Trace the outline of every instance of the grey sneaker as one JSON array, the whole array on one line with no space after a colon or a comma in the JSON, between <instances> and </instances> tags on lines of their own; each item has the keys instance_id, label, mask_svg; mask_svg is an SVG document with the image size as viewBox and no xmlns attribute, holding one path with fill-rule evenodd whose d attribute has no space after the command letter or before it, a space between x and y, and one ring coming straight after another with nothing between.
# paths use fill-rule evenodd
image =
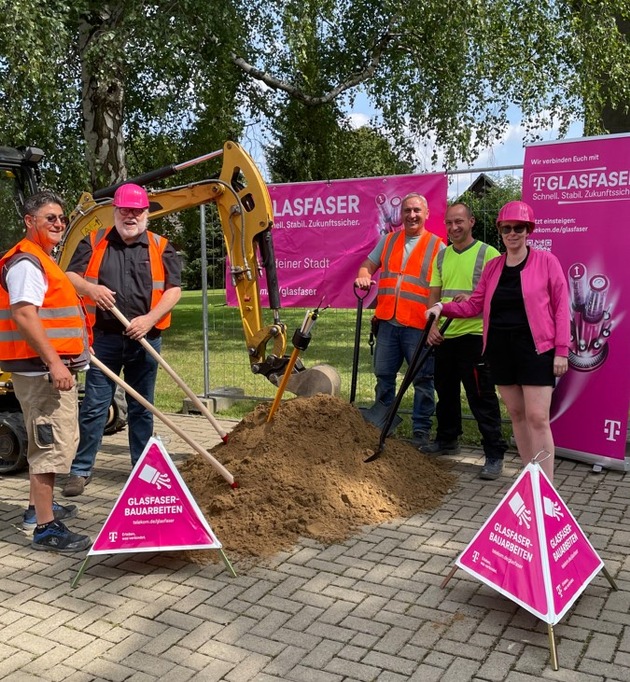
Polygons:
<instances>
[{"instance_id":1,"label":"grey sneaker","mask_svg":"<svg viewBox=\"0 0 630 682\"><path fill-rule=\"evenodd\" d=\"M415 447L421 449L429 443L429 433L420 431L415 431L411 440L411 444Z\"/></svg>"},{"instance_id":2,"label":"grey sneaker","mask_svg":"<svg viewBox=\"0 0 630 682\"><path fill-rule=\"evenodd\" d=\"M436 440L422 447L420 447L421 452L428 455L455 455L460 453L460 447L457 440L449 441L444 441Z\"/></svg>"},{"instance_id":3,"label":"grey sneaker","mask_svg":"<svg viewBox=\"0 0 630 682\"><path fill-rule=\"evenodd\" d=\"M486 461L479 474L479 478L486 480L496 480L501 476L503 468L503 460L501 459L486 458Z\"/></svg>"},{"instance_id":4,"label":"grey sneaker","mask_svg":"<svg viewBox=\"0 0 630 682\"><path fill-rule=\"evenodd\" d=\"M85 486L90 482L91 478L90 476L87 477L75 475L71 475L66 482L62 491L62 495L65 497L71 497L83 494Z\"/></svg>"}]
</instances>

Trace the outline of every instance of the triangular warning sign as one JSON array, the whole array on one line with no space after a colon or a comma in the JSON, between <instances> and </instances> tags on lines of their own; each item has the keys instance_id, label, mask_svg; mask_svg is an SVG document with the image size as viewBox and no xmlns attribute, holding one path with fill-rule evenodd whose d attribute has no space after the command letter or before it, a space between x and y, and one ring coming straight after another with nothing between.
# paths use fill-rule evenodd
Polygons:
<instances>
[{"instance_id":1,"label":"triangular warning sign","mask_svg":"<svg viewBox=\"0 0 630 682\"><path fill-rule=\"evenodd\" d=\"M596 574L603 567L603 563L554 488L538 464L529 463L492 514L457 560L458 566L551 625L556 624Z\"/></svg>"},{"instance_id":2,"label":"triangular warning sign","mask_svg":"<svg viewBox=\"0 0 630 682\"><path fill-rule=\"evenodd\" d=\"M553 609L556 619L552 624L560 620L589 583L605 565L579 526L576 520L542 471L539 480L542 503L542 521L551 592L553 596Z\"/></svg>"},{"instance_id":3,"label":"triangular warning sign","mask_svg":"<svg viewBox=\"0 0 630 682\"><path fill-rule=\"evenodd\" d=\"M131 474L88 555L161 550L206 549L221 549L222 545L214 535L206 520L161 442L155 438L151 438Z\"/></svg>"}]
</instances>

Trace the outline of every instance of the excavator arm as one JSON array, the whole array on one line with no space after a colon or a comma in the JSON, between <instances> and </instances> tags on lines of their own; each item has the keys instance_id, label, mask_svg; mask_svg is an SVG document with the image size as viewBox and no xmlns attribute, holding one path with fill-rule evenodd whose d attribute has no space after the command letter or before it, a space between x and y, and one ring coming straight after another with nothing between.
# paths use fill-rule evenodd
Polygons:
<instances>
[{"instance_id":1,"label":"excavator arm","mask_svg":"<svg viewBox=\"0 0 630 682\"><path fill-rule=\"evenodd\" d=\"M252 372L266 376L274 385L280 385L290 359L286 354L287 342L286 326L280 321L280 303L272 239L273 214L267 188L252 160L237 143L227 142L222 149L180 164L161 168L130 180L138 184L151 186L155 182L197 164L220 156L224 157L219 177L168 189L149 190L151 219L203 204L214 203L218 210L231 266L230 279L236 291ZM0 474L17 472L26 466L27 437L19 404L14 394L10 374L0 371ZM112 199L117 186L111 186L90 194L85 192L70 217L70 222L57 258L62 268L66 269L81 239L92 231L114 225ZM35 147L17 149L0 146L0 181L8 180L9 186L2 185L2 198L9 196L19 209L27 196L38 190L40 176L39 163L44 156L43 151ZM303 397L319 392L337 394L340 382L337 372L327 364L305 370L299 359L286 382L286 389ZM107 429L114 433L125 422L126 401L117 393L111 406ZM260 296L259 277L264 268L273 320L268 326L263 323Z\"/></svg>"},{"instance_id":2,"label":"excavator arm","mask_svg":"<svg viewBox=\"0 0 630 682\"><path fill-rule=\"evenodd\" d=\"M227 141L222 150L176 165L168 166L129 180L138 184L148 184L172 175L200 162L222 155L222 166L219 177L173 188L154 190L148 189L151 219L203 204L216 203L230 264L230 278L236 292L251 369L278 385L288 362L286 326L280 320L280 298L272 239L273 217L271 201L266 185L252 159L237 143ZM112 199L117 185L90 194L84 193L72 214L58 258L61 268L66 269L79 242L90 232L112 225L114 221ZM339 389L339 376L332 367L323 364L308 371L298 362L287 389L299 395L312 395L316 392L337 393ZM267 326L263 323L259 281L263 269L265 273L273 322Z\"/></svg>"}]
</instances>

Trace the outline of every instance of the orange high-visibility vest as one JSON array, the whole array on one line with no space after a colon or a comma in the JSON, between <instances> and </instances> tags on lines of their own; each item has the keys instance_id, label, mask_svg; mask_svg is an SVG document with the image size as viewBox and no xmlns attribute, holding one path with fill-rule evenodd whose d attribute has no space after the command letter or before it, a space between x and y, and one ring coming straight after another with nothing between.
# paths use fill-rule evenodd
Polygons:
<instances>
[{"instance_id":1,"label":"orange high-visibility vest","mask_svg":"<svg viewBox=\"0 0 630 682\"><path fill-rule=\"evenodd\" d=\"M43 249L29 239L23 239L6 253L0 260L0 273L9 260L21 253L30 254L40 263L48 283L43 303L39 309L38 314L49 341L60 357L77 357L86 349L86 326L80 300L67 276ZM0 361L26 360L39 357L38 353L30 346L21 334L13 319L10 308L9 295L4 285L4 275L0 289Z\"/></svg>"},{"instance_id":2,"label":"orange high-visibility vest","mask_svg":"<svg viewBox=\"0 0 630 682\"><path fill-rule=\"evenodd\" d=\"M429 300L429 290L433 261L442 246L439 236L425 230L409 256L403 269L402 264L404 253L405 235L404 231L387 235L381 260L382 269L379 281L378 298L375 315L378 319L389 320L394 318L402 325L422 329L425 325L425 314Z\"/></svg>"},{"instance_id":3,"label":"orange high-visibility vest","mask_svg":"<svg viewBox=\"0 0 630 682\"><path fill-rule=\"evenodd\" d=\"M167 239L151 232L147 231L152 282L151 309L155 308L165 292L165 269L162 259L162 255L168 243ZM99 284L99 272L108 244L106 237L113 227L89 233L92 247L92 254L84 275L85 280L94 284ZM91 325L95 325L96 303L90 298L84 295L84 301ZM163 330L169 327L171 322L171 316L170 311L154 326L158 329Z\"/></svg>"}]
</instances>

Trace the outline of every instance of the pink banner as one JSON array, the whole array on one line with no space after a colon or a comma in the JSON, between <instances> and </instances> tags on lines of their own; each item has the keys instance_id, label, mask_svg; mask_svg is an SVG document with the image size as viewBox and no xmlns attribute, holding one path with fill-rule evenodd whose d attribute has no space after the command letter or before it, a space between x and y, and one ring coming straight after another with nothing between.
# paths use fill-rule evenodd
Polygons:
<instances>
[{"instance_id":1,"label":"pink banner","mask_svg":"<svg viewBox=\"0 0 630 682\"><path fill-rule=\"evenodd\" d=\"M627 300L621 295L628 280L628 249L618 237L630 206L630 135L618 135L536 145L526 148L523 182L523 200L533 204L537 225L530 243L535 247L552 251L561 260L569 283L572 316L569 370L555 389L552 410L552 426L559 454L624 470L630 389L630 374L627 355L630 344L630 323Z\"/></svg>"},{"instance_id":2,"label":"pink banner","mask_svg":"<svg viewBox=\"0 0 630 682\"><path fill-rule=\"evenodd\" d=\"M430 211L426 228L446 239L444 216L446 203L447 179L445 174L426 174L272 185L269 189L273 204L274 218L273 238L282 306L312 308L317 306L324 296L324 304L339 308L356 308L356 301L352 285L360 265L383 234L402 229L401 203L404 196L414 191L426 196ZM266 283L264 274L261 281L261 302L268 306ZM228 305L236 305L236 294L227 284Z\"/></svg>"}]
</instances>

